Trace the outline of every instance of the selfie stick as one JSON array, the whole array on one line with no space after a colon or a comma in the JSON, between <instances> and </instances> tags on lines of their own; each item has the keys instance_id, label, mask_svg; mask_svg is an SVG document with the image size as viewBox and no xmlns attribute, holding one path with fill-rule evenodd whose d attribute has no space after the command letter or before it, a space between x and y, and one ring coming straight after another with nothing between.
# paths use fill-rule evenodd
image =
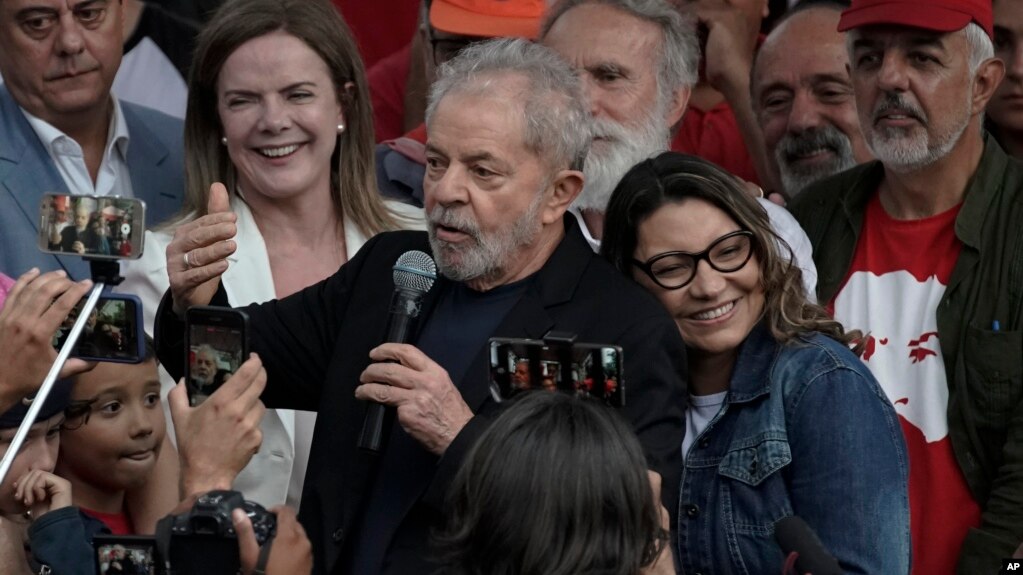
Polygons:
<instances>
[{"instance_id":1,"label":"selfie stick","mask_svg":"<svg viewBox=\"0 0 1023 575\"><path fill-rule=\"evenodd\" d=\"M105 287L104 282L95 283L83 307L57 357L38 392L31 401L31 405L14 438L0 463L0 484L5 479L30 429L53 387L60 372L75 346L80 335L88 321L90 315L97 305L99 298Z\"/></svg>"}]
</instances>

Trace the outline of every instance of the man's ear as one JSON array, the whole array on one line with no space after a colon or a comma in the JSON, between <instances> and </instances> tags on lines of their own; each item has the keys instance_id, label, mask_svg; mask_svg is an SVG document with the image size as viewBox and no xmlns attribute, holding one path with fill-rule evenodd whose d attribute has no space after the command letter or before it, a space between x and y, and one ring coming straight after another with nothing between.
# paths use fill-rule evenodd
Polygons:
<instances>
[{"instance_id":1,"label":"man's ear","mask_svg":"<svg viewBox=\"0 0 1023 575\"><path fill-rule=\"evenodd\" d=\"M674 127L680 122L687 108L692 91L690 87L681 87L673 92L668 108L666 120L668 127Z\"/></svg>"},{"instance_id":2,"label":"man's ear","mask_svg":"<svg viewBox=\"0 0 1023 575\"><path fill-rule=\"evenodd\" d=\"M542 214L542 224L547 225L559 222L572 203L582 190L584 181L583 172L575 170L562 170L556 174L548 188L550 194L543 207Z\"/></svg>"},{"instance_id":3,"label":"man's ear","mask_svg":"<svg viewBox=\"0 0 1023 575\"><path fill-rule=\"evenodd\" d=\"M971 98L971 114L978 114L983 112L1005 74L1005 66L1003 61L997 58L990 58L980 64L973 78L973 92Z\"/></svg>"}]
</instances>

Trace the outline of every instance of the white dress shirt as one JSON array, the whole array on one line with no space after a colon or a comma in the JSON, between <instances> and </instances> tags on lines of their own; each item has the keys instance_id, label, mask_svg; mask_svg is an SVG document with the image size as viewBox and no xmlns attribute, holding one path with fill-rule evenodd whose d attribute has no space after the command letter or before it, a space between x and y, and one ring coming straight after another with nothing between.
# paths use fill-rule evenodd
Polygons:
<instances>
[{"instance_id":1,"label":"white dress shirt","mask_svg":"<svg viewBox=\"0 0 1023 575\"><path fill-rule=\"evenodd\" d=\"M127 160L127 154L130 138L119 100L111 96L113 108L101 165L94 183L85 162L82 147L75 140L47 122L34 116L23 109L22 112L40 140L44 144L60 175L72 194L83 195L133 197L132 185Z\"/></svg>"}]
</instances>

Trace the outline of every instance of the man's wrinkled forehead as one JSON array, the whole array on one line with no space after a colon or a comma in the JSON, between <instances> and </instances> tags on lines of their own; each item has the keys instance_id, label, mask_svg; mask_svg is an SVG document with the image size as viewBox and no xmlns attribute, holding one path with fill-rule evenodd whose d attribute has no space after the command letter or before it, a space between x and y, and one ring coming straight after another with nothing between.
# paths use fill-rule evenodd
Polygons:
<instances>
[{"instance_id":1,"label":"man's wrinkled forehead","mask_svg":"<svg viewBox=\"0 0 1023 575\"><path fill-rule=\"evenodd\" d=\"M950 32L941 32L914 27L897 25L882 24L861 27L852 29L847 32L847 45L854 51L858 49L875 49L891 47L914 48L930 47L947 50L956 42L956 38L962 35L962 30Z\"/></svg>"}]
</instances>

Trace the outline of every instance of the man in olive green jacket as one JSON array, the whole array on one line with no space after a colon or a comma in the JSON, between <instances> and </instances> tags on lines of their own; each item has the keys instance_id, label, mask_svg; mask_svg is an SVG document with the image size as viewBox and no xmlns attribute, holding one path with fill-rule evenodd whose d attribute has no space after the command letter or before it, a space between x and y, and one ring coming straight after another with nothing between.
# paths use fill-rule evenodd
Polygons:
<instances>
[{"instance_id":1,"label":"man in olive green jacket","mask_svg":"<svg viewBox=\"0 0 1023 575\"><path fill-rule=\"evenodd\" d=\"M861 127L876 160L808 187L789 207L810 237L819 274L819 302L831 305L844 326L868 332L864 359L897 407L909 450L914 573L995 573L1023 539L1023 192L1023 164L1008 157L981 128L984 107L1005 71L1001 62L991 58L991 5L977 0L920 0L904 11L887 0L856 0L843 15L838 29L848 31L851 69Z\"/></svg>"}]
</instances>

